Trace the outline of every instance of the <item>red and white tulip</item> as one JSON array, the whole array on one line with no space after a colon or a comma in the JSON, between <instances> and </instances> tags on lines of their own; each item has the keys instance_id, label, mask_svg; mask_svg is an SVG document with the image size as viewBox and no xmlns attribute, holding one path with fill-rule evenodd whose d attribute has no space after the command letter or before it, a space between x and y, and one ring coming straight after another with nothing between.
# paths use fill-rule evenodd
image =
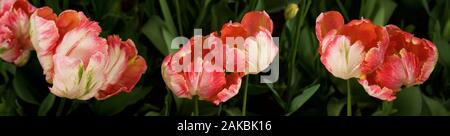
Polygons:
<instances>
[{"instance_id":1,"label":"red and white tulip","mask_svg":"<svg viewBox=\"0 0 450 136\"><path fill-rule=\"evenodd\" d=\"M274 60L278 52L278 48L273 40L271 35L273 31L273 23L268 14L264 11L253 11L245 14L241 22L242 23L234 23L230 22L224 25L221 30L221 37L222 41L226 47L226 53L227 63L226 61L227 70L235 72L242 72L246 74L257 74L262 71L269 67L269 66ZM235 41L231 42L229 41L230 39ZM238 66L240 65L246 65L244 66Z\"/></svg>"},{"instance_id":2,"label":"red and white tulip","mask_svg":"<svg viewBox=\"0 0 450 136\"><path fill-rule=\"evenodd\" d=\"M181 98L187 98L191 99L194 96L198 96L199 99L209 101L217 105L230 99L238 93L241 83L241 75L237 73L226 73L222 65L213 65L221 61L217 60L213 60L205 59L207 55L212 50L201 50L203 55L195 54L195 50L196 46L204 46L201 44L197 44L192 40L191 40L183 46L180 50L175 53L170 55L165 58L161 67L162 71L162 76L168 88L177 96ZM220 42L220 39L218 37L214 38L216 42ZM205 40L199 36L196 37L200 40ZM214 46L213 48L220 48L220 46ZM209 35L214 37L214 34Z\"/></svg>"},{"instance_id":3,"label":"red and white tulip","mask_svg":"<svg viewBox=\"0 0 450 136\"><path fill-rule=\"evenodd\" d=\"M413 36L412 34L408 33L393 25L388 25L386 28L389 34L390 41L389 46L386 52L384 63L377 68L373 73L368 74L359 80L359 82L364 88L368 94L382 100L391 101L396 98L395 94L400 91L402 86L408 87L421 84L426 81L433 70L437 61L438 55L437 49L433 43L425 39L421 39Z\"/></svg>"}]
</instances>

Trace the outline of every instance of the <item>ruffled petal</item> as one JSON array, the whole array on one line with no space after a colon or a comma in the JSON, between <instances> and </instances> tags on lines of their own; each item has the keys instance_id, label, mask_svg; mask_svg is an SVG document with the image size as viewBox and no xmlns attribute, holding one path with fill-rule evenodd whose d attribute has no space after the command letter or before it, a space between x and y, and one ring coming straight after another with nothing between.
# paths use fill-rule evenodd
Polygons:
<instances>
[{"instance_id":1,"label":"ruffled petal","mask_svg":"<svg viewBox=\"0 0 450 136\"><path fill-rule=\"evenodd\" d=\"M250 35L255 35L262 29L267 29L272 35L273 29L273 23L268 14L264 11L253 11L245 14L242 19L241 22L242 25Z\"/></svg>"},{"instance_id":2,"label":"ruffled petal","mask_svg":"<svg viewBox=\"0 0 450 136\"><path fill-rule=\"evenodd\" d=\"M46 76L47 81L50 82L52 81L53 73L53 59L52 55L54 55L55 49L58 43L59 37L58 29L55 23L52 19L56 19L56 16L51 9L47 7L44 7L39 9L31 16L30 21L30 38L33 46L36 51L37 56Z\"/></svg>"},{"instance_id":3,"label":"ruffled petal","mask_svg":"<svg viewBox=\"0 0 450 136\"><path fill-rule=\"evenodd\" d=\"M237 73L233 73L226 76L226 84L223 88L219 93L217 93L216 97L212 97L214 98L209 101L212 101L215 105L219 105L220 103L228 101L231 98L238 94L241 84L242 80L242 76Z\"/></svg>"},{"instance_id":4,"label":"ruffled petal","mask_svg":"<svg viewBox=\"0 0 450 136\"><path fill-rule=\"evenodd\" d=\"M322 13L317 17L316 22L316 27L315 25L316 35L317 39L321 42L322 40L326 35L326 34L332 30L336 30L341 28L344 24L344 20L342 15L339 12L335 11L330 11Z\"/></svg>"},{"instance_id":5,"label":"ruffled petal","mask_svg":"<svg viewBox=\"0 0 450 136\"><path fill-rule=\"evenodd\" d=\"M348 79L354 77L359 78L361 75L360 66L362 62L365 55L363 50L364 48L359 41L351 45L350 41L347 37L343 36L334 36L332 35L325 38L325 39L330 38L329 42L322 44L326 44L324 52L321 56L321 61L327 69L329 71L336 77L344 79Z\"/></svg>"}]
</instances>

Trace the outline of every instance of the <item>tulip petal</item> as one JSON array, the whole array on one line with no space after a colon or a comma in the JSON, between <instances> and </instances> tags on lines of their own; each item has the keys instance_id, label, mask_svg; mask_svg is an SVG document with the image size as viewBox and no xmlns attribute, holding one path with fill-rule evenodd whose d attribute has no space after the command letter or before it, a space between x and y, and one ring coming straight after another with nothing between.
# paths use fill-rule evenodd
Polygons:
<instances>
[{"instance_id":1,"label":"tulip petal","mask_svg":"<svg viewBox=\"0 0 450 136\"><path fill-rule=\"evenodd\" d=\"M351 45L350 40L345 36L338 36L330 35L325 38L328 43L322 43L326 45L324 51L324 52L321 56L321 61L327 69L329 71L336 77L344 79L348 79L354 77L358 78L361 74L360 69L360 65L363 60L365 54L363 50L364 48L359 41ZM332 38L329 41L328 38Z\"/></svg>"},{"instance_id":2,"label":"tulip petal","mask_svg":"<svg viewBox=\"0 0 450 136\"><path fill-rule=\"evenodd\" d=\"M273 40L268 31L261 31L256 34L256 37L249 38L246 40L245 47L246 52L245 50L246 56L248 57L247 65L248 63L248 72L251 74L257 74L262 71L269 67L270 64L272 63L278 52L278 48L275 44Z\"/></svg>"},{"instance_id":3,"label":"tulip petal","mask_svg":"<svg viewBox=\"0 0 450 136\"><path fill-rule=\"evenodd\" d=\"M53 85L50 91L57 96L61 97L65 97L73 99L78 97L79 96L78 91L72 91L78 89L78 85L82 78L82 74L80 75L79 73L83 73L84 69L82 66L83 65L81 60L64 56L55 56L55 73ZM78 76L73 76L73 75L77 75Z\"/></svg>"},{"instance_id":4,"label":"tulip petal","mask_svg":"<svg viewBox=\"0 0 450 136\"><path fill-rule=\"evenodd\" d=\"M192 96L189 91L188 89L189 89L185 78L184 78L183 74L180 73L175 71L174 70L171 65L172 57L171 55L167 56L166 56L162 64L161 68L161 72L163 79L165 82L168 88L173 92L175 96L177 96L181 98L191 98Z\"/></svg>"},{"instance_id":5,"label":"tulip petal","mask_svg":"<svg viewBox=\"0 0 450 136\"><path fill-rule=\"evenodd\" d=\"M198 91L194 93L194 94L198 95L200 100L208 100L216 96L216 95L223 87L226 83L225 74L224 72L210 71L213 69L218 69L222 68L214 65L211 65L211 62L205 61L201 61L199 65L203 68L202 72L185 72L185 76L188 81L192 86L190 87L193 89ZM191 94L193 94L192 91Z\"/></svg>"},{"instance_id":6,"label":"tulip petal","mask_svg":"<svg viewBox=\"0 0 450 136\"><path fill-rule=\"evenodd\" d=\"M228 38L234 39L239 37L244 39L249 36L249 32L247 32L247 31L242 24L238 23L233 23L229 22L224 25L223 26L220 32L221 32L221 38L224 43L228 43L227 41L227 37Z\"/></svg>"},{"instance_id":7,"label":"tulip petal","mask_svg":"<svg viewBox=\"0 0 450 136\"><path fill-rule=\"evenodd\" d=\"M33 46L37 53L37 56L46 76L47 81L51 82L53 75L53 59L52 55L54 54L56 46L60 36L59 35L57 26L53 20L49 20L46 18L56 18L56 16L50 8L46 7L38 9L31 17L30 20L30 38ZM40 16L43 15L44 17Z\"/></svg>"},{"instance_id":8,"label":"tulip petal","mask_svg":"<svg viewBox=\"0 0 450 136\"><path fill-rule=\"evenodd\" d=\"M248 34L252 35L256 35L260 30L265 29L267 29L272 35L273 29L273 23L268 14L264 11L251 11L253 12L249 12L244 15L241 21L242 26L247 30Z\"/></svg>"},{"instance_id":9,"label":"tulip petal","mask_svg":"<svg viewBox=\"0 0 450 136\"><path fill-rule=\"evenodd\" d=\"M223 90L220 91L214 99L210 100L211 101L216 105L219 105L220 103L228 101L231 98L238 94L241 84L242 80L242 76L237 73L233 73L226 76L226 78L227 82L223 89Z\"/></svg>"},{"instance_id":10,"label":"tulip petal","mask_svg":"<svg viewBox=\"0 0 450 136\"><path fill-rule=\"evenodd\" d=\"M56 49L56 53L70 56L80 58L83 62L87 63L89 60L90 56L91 56L98 51L102 52L102 53L106 54L107 50L107 44L105 39L98 37L99 34L101 30L100 28L96 22L86 22L85 24L81 24L81 25L73 29L65 34L64 37Z\"/></svg>"},{"instance_id":11,"label":"tulip petal","mask_svg":"<svg viewBox=\"0 0 450 136\"><path fill-rule=\"evenodd\" d=\"M394 91L390 89L385 87L381 88L379 87L381 86L373 85L369 85L367 80L359 80L359 82L363 87L368 94L373 97L377 98L381 100L390 101L392 101L396 99L395 93Z\"/></svg>"},{"instance_id":12,"label":"tulip petal","mask_svg":"<svg viewBox=\"0 0 450 136\"><path fill-rule=\"evenodd\" d=\"M74 58L69 57L61 55L54 55L55 63L55 73L53 85L51 92L58 96L73 99L86 100L92 98L100 89L103 85L105 78L103 71L103 69L106 63L105 57L107 57L102 53L98 52L92 56L86 68L84 68L83 63L80 59Z\"/></svg>"},{"instance_id":13,"label":"tulip petal","mask_svg":"<svg viewBox=\"0 0 450 136\"><path fill-rule=\"evenodd\" d=\"M344 20L343 17L339 12L335 11L329 11L327 12L322 13L317 17L316 21L316 25L315 27L317 39L318 39L320 43L329 31L340 29L344 24Z\"/></svg>"}]
</instances>

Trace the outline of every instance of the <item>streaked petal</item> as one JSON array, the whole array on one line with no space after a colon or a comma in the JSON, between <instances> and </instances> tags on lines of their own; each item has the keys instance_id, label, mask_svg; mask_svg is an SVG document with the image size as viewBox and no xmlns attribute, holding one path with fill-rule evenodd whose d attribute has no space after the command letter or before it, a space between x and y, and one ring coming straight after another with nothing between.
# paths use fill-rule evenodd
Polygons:
<instances>
[{"instance_id":1,"label":"streaked petal","mask_svg":"<svg viewBox=\"0 0 450 136\"><path fill-rule=\"evenodd\" d=\"M221 32L221 38L224 44L225 42L226 44L227 37L232 38L242 37L244 39L249 36L250 33L248 32L247 31L242 24L238 23L233 23L229 22L224 25L223 26L220 32Z\"/></svg>"},{"instance_id":2,"label":"streaked petal","mask_svg":"<svg viewBox=\"0 0 450 136\"><path fill-rule=\"evenodd\" d=\"M210 100L211 101L216 105L219 105L220 103L228 101L231 98L238 94L241 85L242 77L242 76L236 73L233 73L226 76L226 85L222 88L224 89L220 91L215 98Z\"/></svg>"},{"instance_id":3,"label":"streaked petal","mask_svg":"<svg viewBox=\"0 0 450 136\"><path fill-rule=\"evenodd\" d=\"M344 20L342 16L339 12L335 11L330 11L322 13L317 17L316 21L316 25L315 27L316 35L317 39L321 42L323 38L324 38L329 31L339 29L344 25Z\"/></svg>"},{"instance_id":4,"label":"streaked petal","mask_svg":"<svg viewBox=\"0 0 450 136\"><path fill-rule=\"evenodd\" d=\"M53 59L52 55L54 54L56 46L60 36L59 37L58 29L55 23L52 19L56 18L56 16L51 9L47 7L44 7L39 9L31 16L30 21L30 38L33 46L36 51L37 56L46 76L47 81L51 82L53 75Z\"/></svg>"},{"instance_id":5,"label":"streaked petal","mask_svg":"<svg viewBox=\"0 0 450 136\"><path fill-rule=\"evenodd\" d=\"M246 13L243 17L241 21L242 26L247 30L248 34L252 35L256 35L261 29L267 29L272 35L273 29L273 23L269 15L264 11L253 11Z\"/></svg>"},{"instance_id":6,"label":"streaked petal","mask_svg":"<svg viewBox=\"0 0 450 136\"><path fill-rule=\"evenodd\" d=\"M275 44L269 32L264 30L259 32L258 32L254 38L255 39L248 38L245 43L246 55L248 57L248 62L247 62L250 74L257 74L262 71L264 70L272 63L278 52L278 48Z\"/></svg>"},{"instance_id":7,"label":"streaked petal","mask_svg":"<svg viewBox=\"0 0 450 136\"><path fill-rule=\"evenodd\" d=\"M376 85L369 85L369 84L367 80L359 80L359 82L363 87L368 94L373 97L377 98L381 100L390 101L392 101L396 99L395 93L396 92L390 89L385 87L381 88L380 86Z\"/></svg>"},{"instance_id":8,"label":"streaked petal","mask_svg":"<svg viewBox=\"0 0 450 136\"><path fill-rule=\"evenodd\" d=\"M203 71L200 73L193 74L189 74L187 75L194 76L198 76L196 77L189 77L186 79L195 80L199 80L196 82L190 82L193 83L197 83L197 94L201 100L208 100L216 96L226 83L225 74L224 72L217 72L211 71L213 72L209 72L206 70L215 69L213 65L208 65L205 63L211 63L209 62L203 62ZM191 73L195 73L193 72L188 72ZM199 76L196 75L199 74Z\"/></svg>"},{"instance_id":9,"label":"streaked petal","mask_svg":"<svg viewBox=\"0 0 450 136\"><path fill-rule=\"evenodd\" d=\"M191 98L192 96L189 91L188 88L186 80L183 75L182 73L179 73L173 70L171 66L172 56L170 55L168 56L166 56L162 64L161 68L161 72L163 79L165 82L167 86L177 97L184 98Z\"/></svg>"}]
</instances>

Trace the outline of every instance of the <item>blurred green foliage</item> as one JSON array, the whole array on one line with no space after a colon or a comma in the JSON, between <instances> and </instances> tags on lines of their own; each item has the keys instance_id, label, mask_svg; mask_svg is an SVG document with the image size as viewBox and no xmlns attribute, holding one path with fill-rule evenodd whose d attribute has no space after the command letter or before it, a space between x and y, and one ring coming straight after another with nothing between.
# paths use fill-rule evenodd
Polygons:
<instances>
[{"instance_id":1,"label":"blurred green foliage","mask_svg":"<svg viewBox=\"0 0 450 136\"><path fill-rule=\"evenodd\" d=\"M317 50L318 44L315 34L315 19L322 12L330 10L340 11L344 16L346 21L354 19L367 18L380 25L394 24L420 37L429 39L435 43L439 51L439 61L428 81L421 85L403 89L398 95L398 99L393 102L383 102L367 95L362 88L355 80L351 80L351 88L353 95L353 114L360 116L385 116L392 115L396 116L441 115L449 115L450 103L450 36L450 1L446 0L295 0L107 0L79 0L75 1L63 0L30 0L35 7L49 6L56 12L71 9L82 11L92 19L98 21L103 30L102 36L117 34L124 38L133 39L141 55L147 60L148 70L131 93L124 93L103 101L90 100L86 101L66 100L56 97L50 93L37 59L33 53L29 63L23 67L19 67L0 61L0 115L43 116L67 115L96 116L124 115L129 116L161 116L172 115L187 116L192 114L193 102L189 100L176 98L166 88L160 73L160 67L163 57L174 51L169 48L172 39L177 36L192 37L194 28L201 28L204 35L215 31L219 31L223 24L230 21L239 21L246 12L253 10L266 10L270 15L274 23L274 37L280 37L280 77L278 82L271 84L260 84L258 76L250 76L247 115L334 116L345 115L346 82L331 75L320 62ZM236 96L220 106L215 106L207 102L200 101L200 115L223 116L241 116L242 94ZM285 8L290 3L297 3L299 8L296 16L288 20L283 16Z\"/></svg>"}]
</instances>

